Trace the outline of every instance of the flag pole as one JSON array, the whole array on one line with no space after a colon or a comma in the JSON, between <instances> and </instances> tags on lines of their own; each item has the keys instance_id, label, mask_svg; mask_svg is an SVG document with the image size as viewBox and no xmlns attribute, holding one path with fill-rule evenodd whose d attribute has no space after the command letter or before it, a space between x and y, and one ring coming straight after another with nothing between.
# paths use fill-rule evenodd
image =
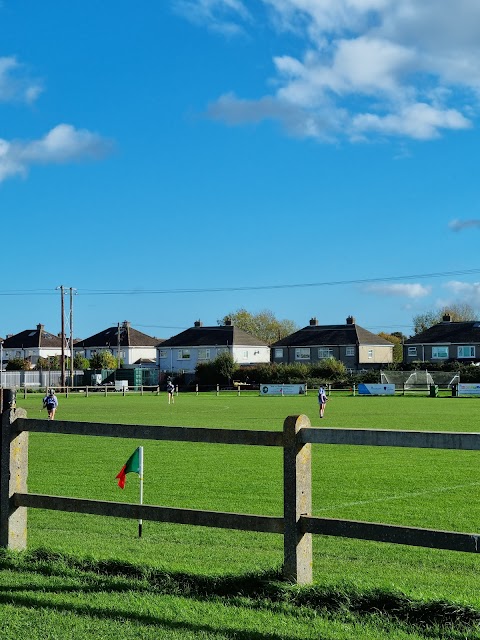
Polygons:
<instances>
[{"instance_id":1,"label":"flag pole","mask_svg":"<svg viewBox=\"0 0 480 640\"><path fill-rule=\"evenodd\" d=\"M139 466L140 488L140 505L144 504L143 503L143 465L143 446L139 446ZM142 536L142 528L143 522L141 518L138 521L138 535L140 539Z\"/></svg>"}]
</instances>

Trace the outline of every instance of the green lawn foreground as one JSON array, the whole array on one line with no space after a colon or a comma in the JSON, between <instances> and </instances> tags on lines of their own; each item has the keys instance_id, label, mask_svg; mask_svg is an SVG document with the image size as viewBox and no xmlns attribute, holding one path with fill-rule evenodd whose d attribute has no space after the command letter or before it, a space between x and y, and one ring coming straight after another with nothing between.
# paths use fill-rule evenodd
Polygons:
<instances>
[{"instance_id":1,"label":"green lawn foreground","mask_svg":"<svg viewBox=\"0 0 480 640\"><path fill-rule=\"evenodd\" d=\"M480 609L478 590L478 559L475 555L314 536L314 585L308 603L294 600L299 590L282 585L273 593L264 593L262 575L275 585L282 559L282 536L145 522L143 539L137 539L135 521L45 511L29 510L29 551L25 554L4 554L0 576L0 638L22 638L13 629L27 629L34 611L35 621L28 638L102 637L128 637L211 638L403 638L430 637L435 626L450 610L459 613L444 637L479 638L475 611ZM116 486L115 475L138 444L145 448L145 503L271 515L282 514L282 451L268 448L158 442L135 442L122 439L30 434L29 491L135 503L138 498L138 478L132 473L123 492ZM480 529L478 452L406 450L389 448L313 446L313 514L318 515L472 532ZM324 420L318 419L316 397L261 398L255 395L180 394L172 407L167 404L166 395L98 395L60 397L58 419L106 422L281 430L286 415L306 413L314 426L477 431L480 403L474 399L412 397L378 398L332 396ZM17 399L17 405L26 408L30 417L40 417L41 397L32 393ZM253 582L244 590L231 582L248 576ZM388 601L395 613L376 615L370 612L384 609ZM415 610L424 623L413 624ZM458 621L470 620L462 631Z\"/></svg>"}]
</instances>

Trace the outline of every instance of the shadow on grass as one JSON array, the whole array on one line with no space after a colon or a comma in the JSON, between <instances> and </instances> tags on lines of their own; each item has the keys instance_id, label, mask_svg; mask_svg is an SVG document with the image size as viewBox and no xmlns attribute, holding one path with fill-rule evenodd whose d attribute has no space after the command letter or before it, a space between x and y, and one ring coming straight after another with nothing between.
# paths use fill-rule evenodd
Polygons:
<instances>
[{"instance_id":1,"label":"shadow on grass","mask_svg":"<svg viewBox=\"0 0 480 640\"><path fill-rule=\"evenodd\" d=\"M206 628L172 621L166 622L151 616L144 616L129 612L112 612L80 605L54 605L46 599L11 594L17 592L36 591L44 593L137 591L202 600L223 599L227 605L243 605L252 608L288 611L291 615L309 611L326 615L382 616L383 621L422 629L426 636L439 630L448 630L451 639L458 632L462 638L468 637L464 632L479 631L480 611L473 608L444 601L420 601L411 599L402 593L382 590L360 591L351 586L319 586L298 587L283 581L280 569L237 576L205 576L169 571L113 560L80 559L45 549L39 549L21 554L16 554L0 549L0 568L76 579L80 584L47 587L43 586L17 585L0 589L0 603L15 603L21 606L48 607L106 618L126 618L148 624L201 630ZM281 637L271 633L256 633L222 630L228 637L231 632L236 639L271 640Z\"/></svg>"},{"instance_id":2,"label":"shadow on grass","mask_svg":"<svg viewBox=\"0 0 480 640\"><path fill-rule=\"evenodd\" d=\"M105 620L122 621L126 620L146 626L167 629L171 631L186 631L221 634L222 637L243 640L297 640L292 637L283 634L279 635L275 633L251 631L247 631L231 628L221 628L205 624L196 624L184 621L180 622L161 615L157 616L137 613L119 608L114 611L105 608L82 604L60 603L54 603L47 597L38 597L4 594L0 593L0 605L6 604L35 609L49 610ZM45 591L40 587L35 588L40 592Z\"/></svg>"}]
</instances>

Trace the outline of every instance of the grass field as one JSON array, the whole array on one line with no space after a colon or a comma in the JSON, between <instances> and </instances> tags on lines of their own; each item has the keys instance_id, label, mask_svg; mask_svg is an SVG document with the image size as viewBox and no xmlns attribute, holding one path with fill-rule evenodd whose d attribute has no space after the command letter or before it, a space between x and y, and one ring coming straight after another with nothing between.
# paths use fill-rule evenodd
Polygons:
<instances>
[{"instance_id":1,"label":"grass field","mask_svg":"<svg viewBox=\"0 0 480 640\"><path fill-rule=\"evenodd\" d=\"M426 637L479 638L480 600L478 581L479 559L474 555L319 536L314 537L314 588L300 590L277 582L283 554L282 536L145 522L142 540L137 539L135 521L44 511L29 510L28 554L3 554L0 578L0 630L2 638L194 638L234 638L270 640L274 638L415 638ZM29 491L96 499L138 501L138 477L130 473L124 492L116 486L115 476L135 447L142 443L145 453L145 503L192 508L272 515L282 515L282 454L279 449L202 444L130 441L114 438L93 438L31 433L30 438ZM313 514L317 515L468 532L480 530L478 452L325 446L313 446ZM181 394L170 407L164 395L60 396L59 419L118 423L281 430L286 415L306 413L314 426L460 431L479 431L480 402L474 399L409 397L331 397L324 421L318 418L316 396L273 398L222 393L218 398L215 394ZM41 397L30 393L16 402L32 417L40 417Z\"/></svg>"}]
</instances>

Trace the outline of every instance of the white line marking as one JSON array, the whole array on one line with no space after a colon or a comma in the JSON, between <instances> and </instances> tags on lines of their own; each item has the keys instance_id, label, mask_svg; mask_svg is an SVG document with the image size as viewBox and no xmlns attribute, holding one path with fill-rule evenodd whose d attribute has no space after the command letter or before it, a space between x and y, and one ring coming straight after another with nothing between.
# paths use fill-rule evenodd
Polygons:
<instances>
[{"instance_id":1,"label":"white line marking","mask_svg":"<svg viewBox=\"0 0 480 640\"><path fill-rule=\"evenodd\" d=\"M449 487L439 487L439 488L422 491L405 493L404 494L389 496L367 500L361 500L352 502L342 503L320 508L316 508L315 511L326 511L332 509L371 504L405 499L405 498L418 497L438 493L444 493L460 489L471 487L476 487L480 486L480 482L473 482L461 485L456 485Z\"/></svg>"}]
</instances>

